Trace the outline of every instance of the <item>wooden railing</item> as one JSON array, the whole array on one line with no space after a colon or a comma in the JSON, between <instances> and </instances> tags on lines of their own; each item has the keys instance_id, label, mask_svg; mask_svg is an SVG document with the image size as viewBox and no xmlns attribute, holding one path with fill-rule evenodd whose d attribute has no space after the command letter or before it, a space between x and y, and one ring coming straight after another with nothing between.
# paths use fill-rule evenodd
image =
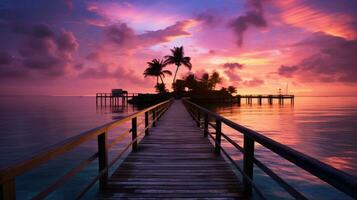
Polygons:
<instances>
[{"instance_id":1,"label":"wooden railing","mask_svg":"<svg viewBox=\"0 0 357 200\"><path fill-rule=\"evenodd\" d=\"M267 174L291 195L297 199L307 199L304 195L293 187L254 156L254 144L256 142L290 162L313 175L322 180L353 198L357 199L357 178L332 167L318 160L277 142L255 131L242 126L200 106L184 98L183 103L199 127L202 125L204 132L204 136L210 136L215 144L215 151L218 153L223 152L224 154L241 173L243 177L243 181L244 191L246 195L252 195L252 189L254 189L259 196L264 199L265 198L261 191L255 186L253 179L253 170L254 164ZM221 139L222 137L237 149L243 153L243 169L234 161L221 144ZM228 136L222 132L222 124L223 124L235 130L239 133L243 134L243 148ZM209 132L209 125L215 129L215 134ZM212 119L215 123L211 123Z\"/></svg>"},{"instance_id":2,"label":"wooden railing","mask_svg":"<svg viewBox=\"0 0 357 200\"><path fill-rule=\"evenodd\" d=\"M30 156L26 159L19 161L14 164L0 170L0 199L5 200L11 200L16 199L16 186L15 182L17 177L29 171L74 149L87 141L97 139L98 145L98 151L80 163L79 164L46 188L33 197L32 199L42 199L58 188L75 175L82 170L93 161L98 158L99 168L98 174L78 195L76 199L83 197L90 188L99 180L99 189L102 190L106 187L108 178L108 171L131 146L133 151L137 150L138 137L144 134L148 136L150 127L155 125L156 121L161 117L171 104L173 100L168 100L140 111L118 120L106 124L65 140L34 155ZM108 162L108 150L131 133L132 135L132 140L112 161ZM107 137L109 131L131 120L132 124L131 129L124 132L109 143ZM144 128L139 134L137 126L144 124ZM137 118L142 115L144 115L144 120L138 123Z\"/></svg>"}]
</instances>

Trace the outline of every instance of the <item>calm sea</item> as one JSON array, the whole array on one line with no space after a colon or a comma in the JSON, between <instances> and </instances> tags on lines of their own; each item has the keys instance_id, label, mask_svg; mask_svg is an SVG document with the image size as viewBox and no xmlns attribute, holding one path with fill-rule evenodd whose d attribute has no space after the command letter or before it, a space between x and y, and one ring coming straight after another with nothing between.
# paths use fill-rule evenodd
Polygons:
<instances>
[{"instance_id":1,"label":"calm sea","mask_svg":"<svg viewBox=\"0 0 357 200\"><path fill-rule=\"evenodd\" d=\"M257 131L279 142L292 148L315 158L334 167L357 177L357 97L297 97L293 106L288 99L284 105L280 105L276 102L272 105L267 104L259 105L256 101L251 105L247 105L243 100L241 105L204 105L208 108L235 122ZM349 197L340 192L281 158L260 145L256 145L255 155L259 159L285 180L307 196L313 199L349 199ZM273 199L293 199L282 189L259 169L255 166L254 177L264 194ZM230 136L242 146L242 135L223 125L222 130ZM237 161L241 163L242 155L229 144L226 141L224 144Z\"/></svg>"},{"instance_id":2,"label":"calm sea","mask_svg":"<svg viewBox=\"0 0 357 200\"><path fill-rule=\"evenodd\" d=\"M211 109L240 124L244 125L295 149L318 159L357 177L357 97L297 97L293 106L288 103L284 105L252 104L215 106L206 105ZM0 97L0 166L4 166L16 160L84 131L127 115L138 110L132 106L114 109L95 107L95 97L59 97L37 96L35 97ZM90 141L78 148L36 169L17 178L16 185L18 190L17 195L19 199L28 199L84 159L96 152L96 141ZM349 199L346 196L301 170L260 146L256 146L256 156L282 177L309 197L316 199ZM48 199L70 199L80 190L84 188L86 183L96 176L98 163L94 162L92 164L65 185L51 195ZM290 197L277 184L256 168L254 178L258 185L268 197L275 199L287 199ZM241 135L223 126L223 131L229 135L241 144ZM124 126L110 132L109 139L111 140L128 128L130 124L125 124ZM110 151L110 158L120 151L129 138L127 138ZM241 162L241 155L227 144L225 144L235 159ZM96 192L96 186L86 197L90 200Z\"/></svg>"}]
</instances>

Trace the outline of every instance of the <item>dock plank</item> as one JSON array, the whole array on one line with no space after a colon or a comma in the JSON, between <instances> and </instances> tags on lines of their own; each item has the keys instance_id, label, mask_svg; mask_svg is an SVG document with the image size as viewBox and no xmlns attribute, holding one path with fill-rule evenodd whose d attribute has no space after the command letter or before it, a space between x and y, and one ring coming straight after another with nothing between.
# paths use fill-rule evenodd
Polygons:
<instances>
[{"instance_id":1,"label":"dock plank","mask_svg":"<svg viewBox=\"0 0 357 200\"><path fill-rule=\"evenodd\" d=\"M176 100L160 120L155 128L150 129L150 135L144 137L140 143L136 152L132 152L118 168L110 178L106 189L98 195L98 199L190 199L245 199L242 193L242 185L232 170L230 166L221 156L216 154L212 145L207 138L204 138L202 132L195 124L184 107L181 101Z\"/></svg>"}]
</instances>

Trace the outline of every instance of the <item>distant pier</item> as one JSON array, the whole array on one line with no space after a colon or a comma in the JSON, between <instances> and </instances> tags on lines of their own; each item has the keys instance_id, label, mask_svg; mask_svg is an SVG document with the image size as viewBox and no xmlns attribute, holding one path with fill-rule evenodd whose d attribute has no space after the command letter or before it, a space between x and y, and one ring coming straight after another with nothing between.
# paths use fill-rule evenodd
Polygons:
<instances>
[{"instance_id":1,"label":"distant pier","mask_svg":"<svg viewBox=\"0 0 357 200\"><path fill-rule=\"evenodd\" d=\"M195 96L194 100L200 102L206 102L213 103L211 102L218 103L236 103L241 104L244 99L247 104L253 104L253 100L256 99L256 102L260 105L262 105L264 100L269 104L272 105L276 100L278 104L283 105L287 99L291 103L289 104L294 104L294 100L295 96L293 95L237 95L230 98L223 98L219 97L215 98L196 98Z\"/></svg>"},{"instance_id":2,"label":"distant pier","mask_svg":"<svg viewBox=\"0 0 357 200\"><path fill-rule=\"evenodd\" d=\"M108 106L106 105L113 106L124 106L128 104L128 100L136 96L138 96L139 93L125 93L121 94L105 93L96 93L96 105L99 106Z\"/></svg>"}]
</instances>

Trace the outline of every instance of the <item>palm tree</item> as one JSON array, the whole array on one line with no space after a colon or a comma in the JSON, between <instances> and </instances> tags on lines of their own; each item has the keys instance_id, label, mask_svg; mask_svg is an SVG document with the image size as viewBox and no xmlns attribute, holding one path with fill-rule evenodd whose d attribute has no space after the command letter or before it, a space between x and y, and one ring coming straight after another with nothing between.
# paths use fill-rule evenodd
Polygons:
<instances>
[{"instance_id":1,"label":"palm tree","mask_svg":"<svg viewBox=\"0 0 357 200\"><path fill-rule=\"evenodd\" d=\"M165 73L167 75L172 75L172 72L168 70L164 70L164 67L166 67L166 65L164 61L163 60L153 59L152 61L147 63L149 68L145 69L144 73L144 77L151 76L155 76L157 79L157 84L155 85L159 85L159 77L161 80L162 84L164 84L163 77L165 77Z\"/></svg>"},{"instance_id":2,"label":"palm tree","mask_svg":"<svg viewBox=\"0 0 357 200\"><path fill-rule=\"evenodd\" d=\"M229 86L227 90L228 90L228 92L232 95L237 92L237 91L236 87L232 86Z\"/></svg>"},{"instance_id":3,"label":"palm tree","mask_svg":"<svg viewBox=\"0 0 357 200\"><path fill-rule=\"evenodd\" d=\"M183 46L180 47L175 47L172 49L171 50L172 55L169 55L165 56L165 64L172 64L176 65L177 68L176 69L173 81L173 85L175 82L177 73L180 66L182 65L186 66L190 71L192 67L192 65L190 62L191 58L189 57L185 57L184 54Z\"/></svg>"}]
</instances>

